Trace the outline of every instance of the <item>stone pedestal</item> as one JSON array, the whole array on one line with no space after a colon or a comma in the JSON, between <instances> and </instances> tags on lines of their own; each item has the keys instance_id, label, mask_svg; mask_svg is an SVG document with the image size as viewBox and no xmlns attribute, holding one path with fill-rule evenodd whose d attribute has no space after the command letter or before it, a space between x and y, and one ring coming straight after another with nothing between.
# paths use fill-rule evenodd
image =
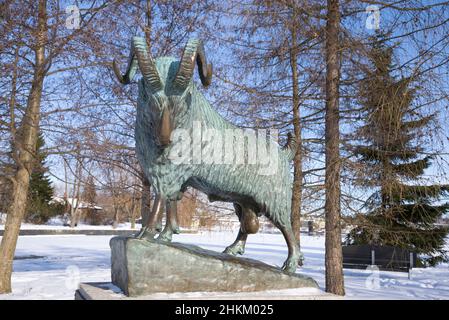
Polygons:
<instances>
[{"instance_id":1,"label":"stone pedestal","mask_svg":"<svg viewBox=\"0 0 449 320\"><path fill-rule=\"evenodd\" d=\"M110 246L112 251L111 262L112 283L121 289L127 296L134 297L158 293L189 292L244 292L301 288L318 288L317 283L309 277L297 274L287 274L276 268L258 261L244 258L239 258L189 245L177 243L164 243L119 236L111 239Z\"/></svg>"},{"instance_id":2,"label":"stone pedestal","mask_svg":"<svg viewBox=\"0 0 449 320\"><path fill-rule=\"evenodd\" d=\"M343 297L324 292L316 288L299 288L293 289L273 290L254 292L197 292L193 293L189 292L181 293L156 293L134 297L130 297L123 294L121 290L111 283L81 283L75 294L75 300L246 300L322 300L341 300Z\"/></svg>"}]
</instances>

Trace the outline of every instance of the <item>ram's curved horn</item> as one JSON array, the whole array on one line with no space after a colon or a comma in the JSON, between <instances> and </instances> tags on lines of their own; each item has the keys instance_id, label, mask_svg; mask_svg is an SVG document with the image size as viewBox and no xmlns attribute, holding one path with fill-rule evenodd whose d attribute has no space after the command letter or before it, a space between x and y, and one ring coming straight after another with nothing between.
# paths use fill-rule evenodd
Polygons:
<instances>
[{"instance_id":1,"label":"ram's curved horn","mask_svg":"<svg viewBox=\"0 0 449 320\"><path fill-rule=\"evenodd\" d=\"M197 62L199 75L201 80L202 84L207 87L211 83L212 71L212 64L207 64L206 56L203 45L201 41L196 39L190 39L184 49L182 57L176 74L173 81L173 86L178 89L183 90L187 87L192 77L195 65L195 61Z\"/></svg>"},{"instance_id":2,"label":"ram's curved horn","mask_svg":"<svg viewBox=\"0 0 449 320\"><path fill-rule=\"evenodd\" d=\"M124 75L122 75L118 66L118 64L115 58L113 60L113 70L119 82L123 84L129 84L134 77L136 73L137 69L137 62L135 58L134 46L132 42L126 71Z\"/></svg>"},{"instance_id":3,"label":"ram's curved horn","mask_svg":"<svg viewBox=\"0 0 449 320\"><path fill-rule=\"evenodd\" d=\"M155 92L164 88L161 81L154 61L149 53L149 51L145 39L140 37L134 37L133 40L134 51L137 58L139 68L147 85L150 87L151 91Z\"/></svg>"}]
</instances>

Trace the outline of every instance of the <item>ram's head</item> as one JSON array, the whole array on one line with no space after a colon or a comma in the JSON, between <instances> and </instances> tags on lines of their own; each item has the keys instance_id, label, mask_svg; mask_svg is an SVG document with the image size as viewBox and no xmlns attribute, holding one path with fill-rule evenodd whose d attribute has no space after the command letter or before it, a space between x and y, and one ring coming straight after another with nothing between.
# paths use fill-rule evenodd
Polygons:
<instances>
[{"instance_id":1,"label":"ram's head","mask_svg":"<svg viewBox=\"0 0 449 320\"><path fill-rule=\"evenodd\" d=\"M170 138L174 125L174 120L176 113L189 107L191 102L190 91L193 73L196 61L198 66L198 70L201 81L204 86L208 86L211 82L212 70L212 65L207 63L204 48L200 40L193 39L189 40L184 50L180 61L172 58L158 58L155 62L149 52L145 39L135 36L132 40L128 64L125 74L122 75L115 59L113 62L113 69L119 81L123 84L129 84L134 77L138 67L143 77L139 89L145 91L140 93L147 101L149 112L153 126L156 131L157 142L161 147L165 147L171 143Z\"/></svg>"}]
</instances>

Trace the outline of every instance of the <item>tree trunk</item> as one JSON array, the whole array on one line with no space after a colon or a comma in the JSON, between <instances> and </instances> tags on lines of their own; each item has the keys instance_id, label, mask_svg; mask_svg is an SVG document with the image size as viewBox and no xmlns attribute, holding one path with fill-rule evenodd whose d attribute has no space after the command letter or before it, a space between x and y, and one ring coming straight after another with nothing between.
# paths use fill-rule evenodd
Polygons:
<instances>
[{"instance_id":1,"label":"tree trunk","mask_svg":"<svg viewBox=\"0 0 449 320\"><path fill-rule=\"evenodd\" d=\"M43 82L45 74L45 47L47 36L47 23L46 0L39 1L38 18L38 22L35 51L35 62L33 80L28 98L27 105L20 129L20 133L16 138L13 153L17 154L16 160L17 170L13 179L14 183L13 192L13 200L8 209L7 219L4 232L0 246L0 293L7 293L11 292L11 283L12 265L21 223L25 214L31 169L34 158L36 146L40 116L40 105L43 87Z\"/></svg>"},{"instance_id":2,"label":"tree trunk","mask_svg":"<svg viewBox=\"0 0 449 320\"><path fill-rule=\"evenodd\" d=\"M78 209L81 201L80 196L80 189L82 181L82 165L79 151L79 147L77 147L77 152L78 158L76 161L75 177L72 196L71 213L71 222L70 227L72 228L76 227L79 221L79 211Z\"/></svg>"},{"instance_id":3,"label":"tree trunk","mask_svg":"<svg viewBox=\"0 0 449 320\"><path fill-rule=\"evenodd\" d=\"M296 22L298 18L296 12L296 6L292 9L294 10L292 19L291 34L292 40L290 54L290 64L292 72L292 76L293 90L292 94L293 114L293 119L294 133L297 144L297 149L293 161L294 171L291 206L292 204L291 219L292 227L294 234L299 246L300 246L301 209L302 197L302 148L300 114L299 92L298 79L297 60L298 52L297 43Z\"/></svg>"},{"instance_id":4,"label":"tree trunk","mask_svg":"<svg viewBox=\"0 0 449 320\"><path fill-rule=\"evenodd\" d=\"M15 183L13 191L13 197L11 205L9 207L5 228L0 247L0 293L7 293L11 292L11 283L12 265L21 223L24 216L26 206L29 183L29 171L23 167L15 174Z\"/></svg>"},{"instance_id":5,"label":"tree trunk","mask_svg":"<svg viewBox=\"0 0 449 320\"><path fill-rule=\"evenodd\" d=\"M130 217L131 229L135 229L135 220L136 206L137 208L136 201L136 191L134 188L133 191L131 199Z\"/></svg>"},{"instance_id":6,"label":"tree trunk","mask_svg":"<svg viewBox=\"0 0 449 320\"><path fill-rule=\"evenodd\" d=\"M151 0L147 0L146 3L146 13L145 11L146 19L146 23L144 29L145 37L149 52L151 52L152 41L151 41L152 21L152 7Z\"/></svg>"},{"instance_id":7,"label":"tree trunk","mask_svg":"<svg viewBox=\"0 0 449 320\"><path fill-rule=\"evenodd\" d=\"M326 104L325 127L325 148L326 164L325 185L326 189L325 204L326 233L325 244L326 289L327 293L328 292L340 295L345 295L342 262L341 232L340 217L340 166L339 143L339 81L340 75L339 58L339 27L340 23L339 0L327 0L327 6L328 10L327 14L326 37Z\"/></svg>"},{"instance_id":8,"label":"tree trunk","mask_svg":"<svg viewBox=\"0 0 449 320\"><path fill-rule=\"evenodd\" d=\"M118 227L119 221L119 211L117 206L115 204L114 207L114 215L113 226L112 224L113 229L116 229Z\"/></svg>"},{"instance_id":9,"label":"tree trunk","mask_svg":"<svg viewBox=\"0 0 449 320\"><path fill-rule=\"evenodd\" d=\"M16 140L16 134L15 111L16 105L17 83L17 79L18 75L17 75L19 59L19 48L16 48L15 52L15 56L14 65L11 84L11 95L9 103L10 117L11 118L10 123L10 128L11 140L14 141ZM14 145L11 145L12 149L15 150ZM13 155L14 158L18 155Z\"/></svg>"},{"instance_id":10,"label":"tree trunk","mask_svg":"<svg viewBox=\"0 0 449 320\"><path fill-rule=\"evenodd\" d=\"M131 222L130 220L131 225L131 229L135 229L135 214L136 210L134 205L133 203L133 207L131 213L131 220L130 218Z\"/></svg>"},{"instance_id":11,"label":"tree trunk","mask_svg":"<svg viewBox=\"0 0 449 320\"><path fill-rule=\"evenodd\" d=\"M147 226L148 222L151 212L151 185L143 172L142 172L141 176L142 186L142 193L140 209L141 208L142 227ZM145 11L146 18L146 23L144 28L145 38L148 48L149 52L151 52L152 42L151 36L152 26L152 5L151 0L146 0L146 13Z\"/></svg>"},{"instance_id":12,"label":"tree trunk","mask_svg":"<svg viewBox=\"0 0 449 320\"><path fill-rule=\"evenodd\" d=\"M147 225L151 212L151 186L148 180L145 176L142 175L142 189L141 206L142 227Z\"/></svg>"},{"instance_id":13,"label":"tree trunk","mask_svg":"<svg viewBox=\"0 0 449 320\"><path fill-rule=\"evenodd\" d=\"M71 217L70 226L71 228L75 228L77 226L78 222L78 212L77 208L72 207L71 212Z\"/></svg>"}]
</instances>

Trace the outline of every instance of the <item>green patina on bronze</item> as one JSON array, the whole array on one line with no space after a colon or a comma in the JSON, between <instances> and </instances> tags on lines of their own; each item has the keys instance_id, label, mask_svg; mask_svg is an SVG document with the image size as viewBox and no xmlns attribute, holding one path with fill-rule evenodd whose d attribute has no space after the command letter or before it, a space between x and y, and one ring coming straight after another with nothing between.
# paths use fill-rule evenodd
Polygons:
<instances>
[{"instance_id":1,"label":"green patina on bronze","mask_svg":"<svg viewBox=\"0 0 449 320\"><path fill-rule=\"evenodd\" d=\"M224 251L231 254L242 254L248 234L258 232L258 216L265 214L284 235L289 250L288 257L282 269L295 273L300 257L299 249L294 237L290 223L292 178L290 173L289 164L296 146L294 140L290 139L286 147L280 148L275 141L268 139L267 143L278 152L267 154L276 165L275 174L269 175L261 174L267 162L251 164L239 164L175 163L169 159L170 152L179 147L179 141L170 141L173 130L181 129L192 132L195 125L200 124L202 128L221 130L238 129L233 124L227 121L214 110L192 80L196 62L202 85L207 86L211 83L212 65L207 63L205 52L200 40L190 40L185 47L181 60L170 57L161 57L153 60L148 51L145 39L136 36L132 40L130 56L125 74L123 76L114 60L114 71L121 83L126 84L130 83L139 69L143 77L138 82L139 92L135 133L137 156L146 175L156 190L158 197L147 226L143 228L137 237L153 239L156 229L156 225L165 204L167 213L167 224L157 239L170 242L173 232L178 232L176 213L176 203L188 186L206 193L210 200L224 201L233 203L241 223L241 227L236 241ZM191 150L196 150L192 140Z\"/></svg>"}]
</instances>

